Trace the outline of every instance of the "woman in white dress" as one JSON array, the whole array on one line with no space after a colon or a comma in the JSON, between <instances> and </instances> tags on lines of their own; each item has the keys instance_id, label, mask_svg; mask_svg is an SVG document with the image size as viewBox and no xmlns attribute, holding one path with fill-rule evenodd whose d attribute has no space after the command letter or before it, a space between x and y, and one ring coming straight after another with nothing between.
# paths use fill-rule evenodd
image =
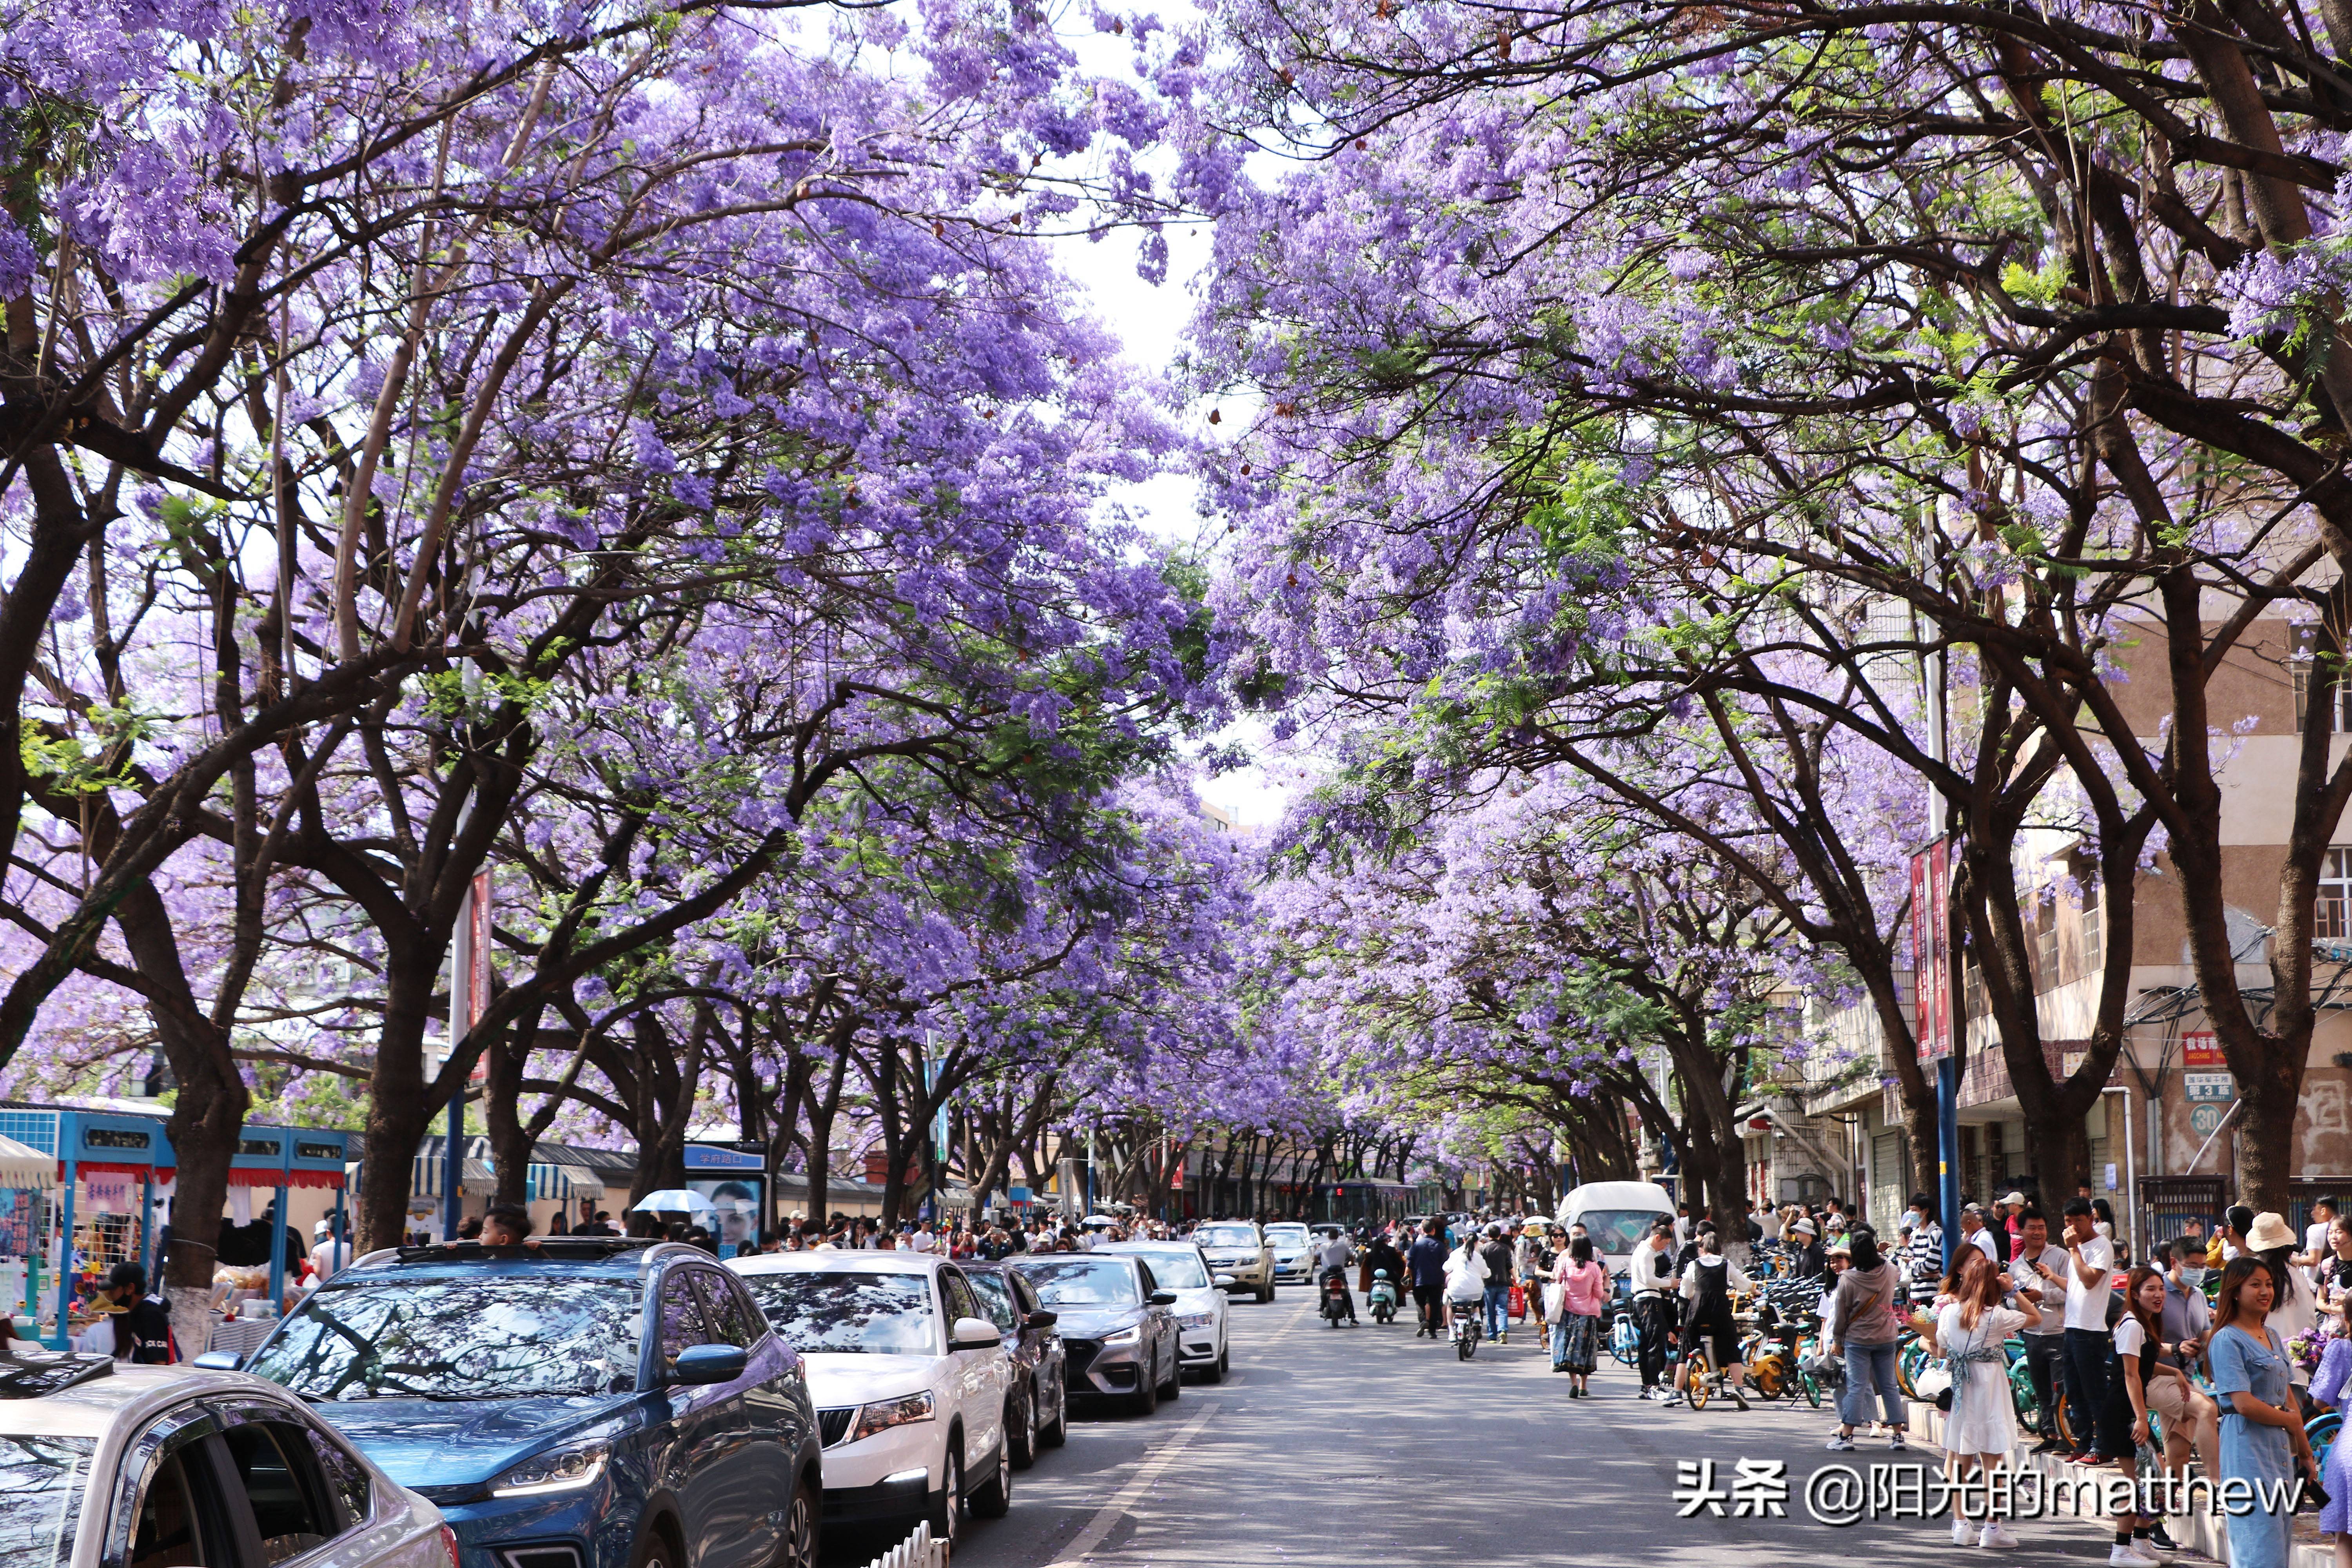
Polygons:
<instances>
[{"instance_id":1,"label":"woman in white dress","mask_svg":"<svg viewBox=\"0 0 2352 1568\"><path fill-rule=\"evenodd\" d=\"M2024 1325L2025 1314L2000 1305L2008 1286L1990 1258L1975 1247L1963 1247L1956 1274L1946 1281L1947 1300L1922 1332L1931 1349L1947 1362L1952 1374L1952 1401L1943 1432L1947 1474L1957 1479L1965 1475L1984 1476L2006 1459L2016 1440L2015 1418L2002 1342ZM2017 1541L1989 1512L1989 1499L1979 1491L1977 1504L1988 1510L1979 1525L1968 1519L1956 1493L1951 1537L1956 1544L2014 1549Z\"/></svg>"}]
</instances>

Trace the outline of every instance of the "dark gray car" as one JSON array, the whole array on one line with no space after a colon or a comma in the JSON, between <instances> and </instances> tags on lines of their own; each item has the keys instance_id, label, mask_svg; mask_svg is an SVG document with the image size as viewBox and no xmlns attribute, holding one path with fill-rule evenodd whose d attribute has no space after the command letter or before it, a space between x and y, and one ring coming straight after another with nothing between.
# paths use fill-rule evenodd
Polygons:
<instances>
[{"instance_id":1,"label":"dark gray car","mask_svg":"<svg viewBox=\"0 0 2352 1568\"><path fill-rule=\"evenodd\" d=\"M1055 1312L1066 1354L1067 1388L1074 1396L1118 1399L1137 1414L1151 1414L1161 1399L1175 1399L1182 1391L1179 1328L1170 1309L1177 1298L1160 1289L1146 1260L1133 1255L1094 1254L1024 1255L1007 1259L1005 1266L1022 1275L1033 1287L1045 1307Z\"/></svg>"},{"instance_id":2,"label":"dark gray car","mask_svg":"<svg viewBox=\"0 0 2352 1568\"><path fill-rule=\"evenodd\" d=\"M1007 1354L1016 1368L1017 1395L1024 1407L1008 1427L1013 1466L1024 1469L1034 1463L1038 1448L1062 1447L1067 1434L1066 1350L1057 1327L1057 1313L1044 1307L1029 1281L1003 1264L966 1261L961 1268L992 1321L998 1325Z\"/></svg>"}]
</instances>

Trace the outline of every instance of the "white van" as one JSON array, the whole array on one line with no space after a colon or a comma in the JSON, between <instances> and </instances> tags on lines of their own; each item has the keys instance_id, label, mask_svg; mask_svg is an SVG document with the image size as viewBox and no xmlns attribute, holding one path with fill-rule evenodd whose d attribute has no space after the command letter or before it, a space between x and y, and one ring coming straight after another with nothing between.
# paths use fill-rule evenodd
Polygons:
<instances>
[{"instance_id":1,"label":"white van","mask_svg":"<svg viewBox=\"0 0 2352 1568\"><path fill-rule=\"evenodd\" d=\"M1675 1219L1675 1202L1666 1189L1654 1183L1618 1181L1584 1184L1570 1190L1560 1203L1558 1218L1563 1227L1582 1223L1601 1261L1612 1276L1630 1266L1631 1256L1657 1218Z\"/></svg>"}]
</instances>

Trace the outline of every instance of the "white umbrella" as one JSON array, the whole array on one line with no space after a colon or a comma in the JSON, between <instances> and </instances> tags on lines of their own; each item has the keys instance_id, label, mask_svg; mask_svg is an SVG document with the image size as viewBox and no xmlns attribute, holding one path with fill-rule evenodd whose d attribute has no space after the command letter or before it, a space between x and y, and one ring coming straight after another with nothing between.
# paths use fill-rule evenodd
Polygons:
<instances>
[{"instance_id":1,"label":"white umbrella","mask_svg":"<svg viewBox=\"0 0 2352 1568\"><path fill-rule=\"evenodd\" d=\"M692 1215L706 1215L712 1212L713 1205L709 1198L698 1193L685 1189L673 1189L652 1193L633 1206L633 1212L683 1212Z\"/></svg>"}]
</instances>

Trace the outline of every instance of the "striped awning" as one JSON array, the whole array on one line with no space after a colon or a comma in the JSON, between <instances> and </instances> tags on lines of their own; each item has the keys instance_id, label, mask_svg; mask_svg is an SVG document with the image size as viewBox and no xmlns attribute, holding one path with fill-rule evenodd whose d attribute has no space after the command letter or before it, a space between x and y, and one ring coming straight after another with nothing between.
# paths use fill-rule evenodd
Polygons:
<instances>
[{"instance_id":1,"label":"striped awning","mask_svg":"<svg viewBox=\"0 0 2352 1568\"><path fill-rule=\"evenodd\" d=\"M444 1193L444 1161L436 1157L416 1156L412 1161L411 1198L439 1198ZM490 1164L485 1161L467 1159L462 1162L461 1194L474 1196L494 1196L497 1187L496 1175Z\"/></svg>"},{"instance_id":2,"label":"striped awning","mask_svg":"<svg viewBox=\"0 0 2352 1568\"><path fill-rule=\"evenodd\" d=\"M53 1191L58 1186L57 1156L0 1135L0 1189Z\"/></svg>"},{"instance_id":3,"label":"striped awning","mask_svg":"<svg viewBox=\"0 0 2352 1568\"><path fill-rule=\"evenodd\" d=\"M541 1200L567 1201L604 1196L606 1191L604 1183L596 1175L578 1166L557 1163L535 1163L530 1166L530 1190L534 1198Z\"/></svg>"}]
</instances>

